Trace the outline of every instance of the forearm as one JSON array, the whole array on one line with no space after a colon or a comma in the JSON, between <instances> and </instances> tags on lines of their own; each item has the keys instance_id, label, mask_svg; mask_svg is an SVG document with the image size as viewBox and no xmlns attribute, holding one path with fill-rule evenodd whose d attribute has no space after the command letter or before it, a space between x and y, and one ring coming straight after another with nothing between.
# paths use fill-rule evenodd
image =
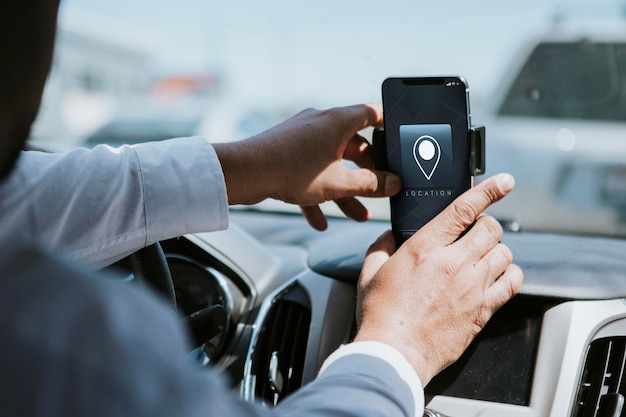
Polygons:
<instances>
[{"instance_id":1,"label":"forearm","mask_svg":"<svg viewBox=\"0 0 626 417\"><path fill-rule=\"evenodd\" d=\"M227 224L227 206L223 181L216 156L210 145L200 138L168 141L121 148L117 150L101 146L91 150L80 148L63 154L23 153L16 170L0 187L0 205L3 215L0 221L0 233L4 238L68 252L72 257L104 265L153 242L187 233L224 229Z\"/></svg>"}]
</instances>

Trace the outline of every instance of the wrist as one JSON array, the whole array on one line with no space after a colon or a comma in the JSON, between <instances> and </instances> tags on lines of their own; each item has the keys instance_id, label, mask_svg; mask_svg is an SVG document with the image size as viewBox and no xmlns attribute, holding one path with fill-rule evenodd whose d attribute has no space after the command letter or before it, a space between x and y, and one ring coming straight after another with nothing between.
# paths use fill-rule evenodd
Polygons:
<instances>
[{"instance_id":1,"label":"wrist","mask_svg":"<svg viewBox=\"0 0 626 417\"><path fill-rule=\"evenodd\" d=\"M245 141L213 144L222 168L228 196L229 205L242 204L253 204L261 201L276 194L274 189L277 185L277 180L271 176L275 172L271 165L271 158L266 157L268 153L250 139Z\"/></svg>"},{"instance_id":2,"label":"wrist","mask_svg":"<svg viewBox=\"0 0 626 417\"><path fill-rule=\"evenodd\" d=\"M393 348L401 354L411 366L425 387L438 371L433 369L434 361L430 358L425 349L418 348L415 340L404 340L406 335L394 335L387 332L381 332L361 328L355 337L353 342L366 342L366 341L383 343Z\"/></svg>"}]
</instances>

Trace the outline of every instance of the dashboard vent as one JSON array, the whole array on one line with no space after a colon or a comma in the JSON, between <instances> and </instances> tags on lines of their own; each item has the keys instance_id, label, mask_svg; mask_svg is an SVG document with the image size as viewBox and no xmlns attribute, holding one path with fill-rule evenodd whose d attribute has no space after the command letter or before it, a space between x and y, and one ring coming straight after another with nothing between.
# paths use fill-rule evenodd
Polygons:
<instances>
[{"instance_id":1,"label":"dashboard vent","mask_svg":"<svg viewBox=\"0 0 626 417\"><path fill-rule=\"evenodd\" d=\"M621 416L626 392L625 363L626 337L615 337L594 340L589 347L575 404L572 417L601 417L606 416L617 417Z\"/></svg>"},{"instance_id":2,"label":"dashboard vent","mask_svg":"<svg viewBox=\"0 0 626 417\"><path fill-rule=\"evenodd\" d=\"M271 405L275 405L301 386L307 344L311 319L310 305L308 297L303 289L296 285L274 302L266 317L255 349L252 367L255 382L254 393L255 398Z\"/></svg>"}]
</instances>

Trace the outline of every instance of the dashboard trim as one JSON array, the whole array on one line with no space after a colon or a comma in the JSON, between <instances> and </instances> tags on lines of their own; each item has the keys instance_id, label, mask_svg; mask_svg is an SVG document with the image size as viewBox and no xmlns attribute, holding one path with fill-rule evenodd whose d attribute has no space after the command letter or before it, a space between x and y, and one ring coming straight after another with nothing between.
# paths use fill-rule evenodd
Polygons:
<instances>
[{"instance_id":1,"label":"dashboard trim","mask_svg":"<svg viewBox=\"0 0 626 417\"><path fill-rule=\"evenodd\" d=\"M255 401L255 378L252 372L253 360L257 344L265 321L272 306L280 296L289 290L292 286L296 284L298 277L296 276L279 287L266 298L261 304L257 315L251 327L251 333L249 347L246 353L244 371L240 391L241 397L248 401Z\"/></svg>"},{"instance_id":2,"label":"dashboard trim","mask_svg":"<svg viewBox=\"0 0 626 417\"><path fill-rule=\"evenodd\" d=\"M626 328L626 306L620 298L615 300L583 301L564 302L549 309L544 315L537 356L529 406L521 406L443 396L435 396L427 407L448 415L479 415L483 417L500 417L505 414L510 417L561 417L570 415L575 397L587 347L599 334L608 335L606 329L615 329L614 323L620 321L619 329Z\"/></svg>"}]
</instances>

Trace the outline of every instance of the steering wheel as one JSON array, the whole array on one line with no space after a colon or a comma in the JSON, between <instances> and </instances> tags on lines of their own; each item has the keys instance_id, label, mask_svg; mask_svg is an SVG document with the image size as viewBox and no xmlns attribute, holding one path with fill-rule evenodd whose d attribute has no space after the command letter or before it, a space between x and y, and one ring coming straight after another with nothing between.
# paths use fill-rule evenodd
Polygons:
<instances>
[{"instance_id":1,"label":"steering wheel","mask_svg":"<svg viewBox=\"0 0 626 417\"><path fill-rule=\"evenodd\" d=\"M176 308L176 299L173 281L169 267L162 248L159 241L144 248L140 249L127 257L133 275L142 281L147 283L168 299L175 310Z\"/></svg>"},{"instance_id":2,"label":"steering wheel","mask_svg":"<svg viewBox=\"0 0 626 417\"><path fill-rule=\"evenodd\" d=\"M134 276L142 282L146 283L168 299L172 307L176 310L177 304L174 283L169 266L160 243L157 242L135 252L126 258ZM214 305L201 310L184 318L185 323L197 345L201 345L225 330L228 318L225 308L221 305Z\"/></svg>"}]
</instances>

